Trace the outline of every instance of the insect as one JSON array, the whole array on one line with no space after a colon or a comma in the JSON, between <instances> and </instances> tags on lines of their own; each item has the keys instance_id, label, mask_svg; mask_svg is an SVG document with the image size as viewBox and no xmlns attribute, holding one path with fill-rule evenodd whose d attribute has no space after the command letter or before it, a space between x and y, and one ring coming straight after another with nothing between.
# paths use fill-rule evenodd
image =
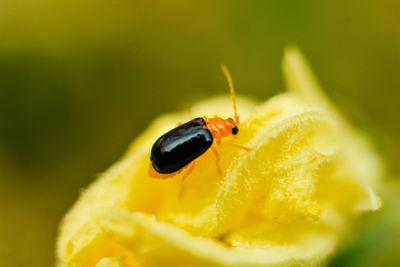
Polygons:
<instances>
[{"instance_id":1,"label":"insect","mask_svg":"<svg viewBox=\"0 0 400 267\"><path fill-rule=\"evenodd\" d=\"M161 136L153 145L150 158L151 164L149 172L151 176L158 178L167 178L172 177L181 172L188 166L188 170L183 177L183 181L190 173L194 167L194 160L210 149L212 149L217 159L217 170L221 175L221 171L218 164L219 160L218 154L213 146L214 142L221 145L221 139L231 135L237 135L239 131L239 115L238 117L236 102L232 80L228 70L225 65L221 65L222 69L227 79L229 85L234 111L234 118L223 119L217 116L212 118L200 117L193 119L175 128ZM247 150L248 148L237 145L230 144Z\"/></svg>"}]
</instances>

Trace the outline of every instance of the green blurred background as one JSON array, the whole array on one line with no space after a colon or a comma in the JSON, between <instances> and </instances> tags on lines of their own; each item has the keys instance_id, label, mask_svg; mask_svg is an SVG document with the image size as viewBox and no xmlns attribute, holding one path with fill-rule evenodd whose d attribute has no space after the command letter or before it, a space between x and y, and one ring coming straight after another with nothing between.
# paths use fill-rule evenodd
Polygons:
<instances>
[{"instance_id":1,"label":"green blurred background","mask_svg":"<svg viewBox=\"0 0 400 267\"><path fill-rule=\"evenodd\" d=\"M39 0L0 0L0 266L52 266L57 226L62 216L74 202L80 190L120 157L128 145L158 114L188 107L197 100L227 92L227 86L219 67L222 62L229 66L238 92L262 101L284 89L280 66L284 45L297 44L308 58L327 93L340 107L345 114L374 138L379 150L387 160L389 176L395 176L400 170L399 98L400 94L400 0L374 0L296 1L292 0L214 1L209 0L197 1L71 0L67 1ZM382 190L386 206L383 212L366 216L358 228L359 232L349 239L332 261L331 266L400 266L400 218L398 181L388 179L389 189Z\"/></svg>"}]
</instances>

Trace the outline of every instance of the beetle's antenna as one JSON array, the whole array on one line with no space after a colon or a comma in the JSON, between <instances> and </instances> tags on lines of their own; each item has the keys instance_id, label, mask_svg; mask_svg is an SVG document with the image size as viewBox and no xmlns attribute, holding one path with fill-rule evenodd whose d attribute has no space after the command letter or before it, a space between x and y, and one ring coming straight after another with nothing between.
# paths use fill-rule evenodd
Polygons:
<instances>
[{"instance_id":1,"label":"beetle's antenna","mask_svg":"<svg viewBox=\"0 0 400 267\"><path fill-rule=\"evenodd\" d=\"M222 64L221 67L222 70L228 82L229 87L232 100L233 107L234 111L234 120L236 124L239 124L239 114L238 116L236 101L234 89L232 79L228 69L226 66L227 65Z\"/></svg>"}]
</instances>

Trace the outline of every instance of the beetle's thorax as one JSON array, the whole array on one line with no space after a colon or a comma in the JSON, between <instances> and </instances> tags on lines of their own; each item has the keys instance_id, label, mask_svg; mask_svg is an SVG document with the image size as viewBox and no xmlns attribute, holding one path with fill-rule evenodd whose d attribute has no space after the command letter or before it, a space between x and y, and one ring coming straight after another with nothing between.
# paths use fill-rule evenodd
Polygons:
<instances>
[{"instance_id":1,"label":"beetle's thorax","mask_svg":"<svg viewBox=\"0 0 400 267\"><path fill-rule=\"evenodd\" d=\"M235 125L236 126L233 120L231 119L224 119L217 117L213 117L215 118L203 118L206 122L206 126L205 127L210 131L213 138L218 143L220 143L222 138L226 137L230 134L232 134L232 129Z\"/></svg>"}]
</instances>

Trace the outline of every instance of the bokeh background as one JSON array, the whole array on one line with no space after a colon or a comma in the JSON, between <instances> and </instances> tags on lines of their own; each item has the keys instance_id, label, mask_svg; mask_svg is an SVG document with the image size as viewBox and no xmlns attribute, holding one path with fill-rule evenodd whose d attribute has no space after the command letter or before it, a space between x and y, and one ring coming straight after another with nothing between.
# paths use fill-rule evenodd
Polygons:
<instances>
[{"instance_id":1,"label":"bokeh background","mask_svg":"<svg viewBox=\"0 0 400 267\"><path fill-rule=\"evenodd\" d=\"M332 1L308 0L301 1L279 0L168 1L102 0L0 0L0 266L51 266L54 262L54 245L58 223L83 188L120 157L128 145L158 114L188 107L195 101L227 92L227 86L219 67L222 62L229 66L238 92L262 101L284 89L280 66L283 49L288 44L297 44L308 58L327 93L351 120L371 135L387 163L386 187L381 190L386 205L382 213L366 215L329 265L333 266L400 266L400 210L397 206L400 202L399 178L400 164L400 74L400 0L336 0Z\"/></svg>"}]
</instances>

